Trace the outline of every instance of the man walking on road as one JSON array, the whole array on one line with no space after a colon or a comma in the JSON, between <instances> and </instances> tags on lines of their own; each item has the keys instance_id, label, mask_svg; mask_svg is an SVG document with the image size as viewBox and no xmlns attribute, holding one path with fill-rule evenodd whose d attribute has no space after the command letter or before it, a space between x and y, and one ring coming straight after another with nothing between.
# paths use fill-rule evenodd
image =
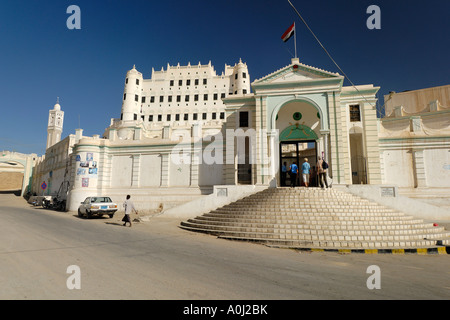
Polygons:
<instances>
[{"instance_id":1,"label":"man walking on road","mask_svg":"<svg viewBox=\"0 0 450 320\"><path fill-rule=\"evenodd\" d=\"M123 219L121 220L124 222L123 226L126 226L127 221L130 225L131 228L132 224L130 215L133 210L138 214L137 210L136 210L132 201L130 200L131 196L129 195L127 195L126 200L123 205L125 209L125 215Z\"/></svg>"}]
</instances>

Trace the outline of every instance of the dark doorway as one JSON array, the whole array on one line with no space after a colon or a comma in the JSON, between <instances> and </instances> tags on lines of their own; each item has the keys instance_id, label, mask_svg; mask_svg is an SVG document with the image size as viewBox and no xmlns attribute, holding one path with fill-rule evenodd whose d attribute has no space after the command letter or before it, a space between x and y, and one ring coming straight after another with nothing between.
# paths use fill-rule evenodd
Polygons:
<instances>
[{"instance_id":1,"label":"dark doorway","mask_svg":"<svg viewBox=\"0 0 450 320\"><path fill-rule=\"evenodd\" d=\"M367 184L367 164L366 166L367 161L365 157L361 156L354 156L351 158L352 174L352 183L355 184Z\"/></svg>"},{"instance_id":2,"label":"dark doorway","mask_svg":"<svg viewBox=\"0 0 450 320\"><path fill-rule=\"evenodd\" d=\"M239 159L237 168L238 170L237 174L238 184L244 184L248 185L252 184L252 165L250 161L251 154L250 149L250 139L249 137L245 137L245 158L244 163L239 163Z\"/></svg>"},{"instance_id":3,"label":"dark doorway","mask_svg":"<svg viewBox=\"0 0 450 320\"><path fill-rule=\"evenodd\" d=\"M291 181L289 171L289 166L295 162L299 168L299 173L297 176L296 186L303 185L302 175L301 174L301 167L304 161L304 158L307 158L311 168L309 186L317 186L316 168L315 168L317 161L317 145L315 140L299 140L297 141L284 141L280 143L280 180L279 186L291 186ZM283 168L285 163L287 173L285 175Z\"/></svg>"}]
</instances>

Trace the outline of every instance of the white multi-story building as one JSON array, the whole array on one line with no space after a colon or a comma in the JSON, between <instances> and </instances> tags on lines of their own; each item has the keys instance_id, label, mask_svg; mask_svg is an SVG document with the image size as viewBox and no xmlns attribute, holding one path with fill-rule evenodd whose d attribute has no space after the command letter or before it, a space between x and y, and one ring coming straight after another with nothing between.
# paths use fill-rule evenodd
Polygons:
<instances>
[{"instance_id":1,"label":"white multi-story building","mask_svg":"<svg viewBox=\"0 0 450 320\"><path fill-rule=\"evenodd\" d=\"M233 66L225 65L225 69L221 75L217 74L210 62L206 65L199 65L175 66L167 65L167 69L159 71L152 70L151 79L144 79L143 75L135 67L126 74L121 116L120 120L125 122L141 120L146 131L151 130L156 138L164 126L178 127L189 126L194 123L203 124L214 122L221 124L225 119L225 106L222 100L231 95L245 95L250 93L250 78L247 65L241 61Z\"/></svg>"}]
</instances>

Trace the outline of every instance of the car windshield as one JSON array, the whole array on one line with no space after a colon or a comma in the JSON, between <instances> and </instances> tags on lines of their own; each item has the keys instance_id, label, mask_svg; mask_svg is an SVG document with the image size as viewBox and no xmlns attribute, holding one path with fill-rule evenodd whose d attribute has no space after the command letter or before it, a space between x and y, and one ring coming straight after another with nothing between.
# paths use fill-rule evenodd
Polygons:
<instances>
[{"instance_id":1,"label":"car windshield","mask_svg":"<svg viewBox=\"0 0 450 320\"><path fill-rule=\"evenodd\" d=\"M91 203L107 203L112 202L110 198L108 197L92 197L91 199Z\"/></svg>"}]
</instances>

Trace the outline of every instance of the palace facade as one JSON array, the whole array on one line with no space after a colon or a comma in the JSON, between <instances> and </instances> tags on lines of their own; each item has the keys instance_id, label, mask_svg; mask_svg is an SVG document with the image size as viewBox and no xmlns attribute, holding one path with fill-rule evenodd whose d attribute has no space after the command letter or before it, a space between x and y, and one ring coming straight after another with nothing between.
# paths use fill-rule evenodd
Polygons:
<instances>
[{"instance_id":1,"label":"palace facade","mask_svg":"<svg viewBox=\"0 0 450 320\"><path fill-rule=\"evenodd\" d=\"M217 75L211 65L167 66L166 70L152 71L152 77L147 79L134 67L126 75L120 119L112 119L102 138L82 138L75 145L71 156L69 210L75 210L88 195L107 194L116 199L122 199L124 194L131 194L141 209L154 209L160 206L170 207L212 192L214 185L229 185L280 186L280 164L302 163L305 156L314 168L318 156L324 157L330 164L329 174L334 184L368 183L379 184L381 180L375 96L379 88L369 85L352 88L343 86L344 78L340 75L302 64L298 59L292 59L291 63L267 76L251 82L247 66L241 60L233 66L226 66L222 75ZM360 166L360 156L364 159L364 166Z\"/></svg>"},{"instance_id":2,"label":"palace facade","mask_svg":"<svg viewBox=\"0 0 450 320\"><path fill-rule=\"evenodd\" d=\"M376 96L379 88L371 84L346 87L342 75L303 64L295 57L284 67L251 83L247 65L241 61L232 66L225 65L224 71L219 76L211 64L206 65L168 66L160 71L152 70L151 78L147 79L134 67L126 73L120 118L114 118L102 136L84 137L81 131L61 141L51 142L33 188L49 177L49 162L61 164L60 174L52 173L52 183L46 194L55 194L60 184L66 182L70 185L66 207L74 212L87 196L106 195L121 203L127 193L132 195L136 206L142 210L173 207L211 193L216 186L238 186L276 187L281 185L281 164L302 163L306 157L313 169L312 180L318 157L323 157L329 164L328 175L334 185L395 183L392 172L397 170L392 164L397 144L385 135L389 128L401 126L391 116L381 121L377 119ZM437 116L424 115L419 122L427 125L446 113L436 106ZM61 130L52 121L48 126L53 139ZM417 116L407 120L417 129ZM55 107L49 117L62 110ZM420 171L420 150L416 167ZM447 157L441 165L449 166ZM420 185L420 174L416 184Z\"/></svg>"}]
</instances>

